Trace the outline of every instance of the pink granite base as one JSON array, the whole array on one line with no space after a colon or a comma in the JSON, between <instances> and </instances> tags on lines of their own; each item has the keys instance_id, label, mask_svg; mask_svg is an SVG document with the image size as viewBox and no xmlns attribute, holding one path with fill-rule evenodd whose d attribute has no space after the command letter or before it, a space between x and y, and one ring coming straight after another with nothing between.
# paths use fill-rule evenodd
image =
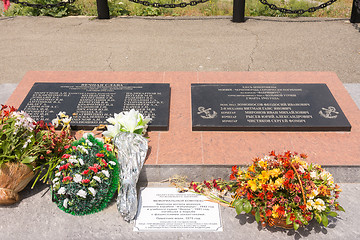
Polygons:
<instances>
[{"instance_id":1,"label":"pink granite base","mask_svg":"<svg viewBox=\"0 0 360 240\"><path fill-rule=\"evenodd\" d=\"M324 165L360 165L360 111L334 72L36 72L27 73L7 102L8 105L19 106L32 86L34 82L88 82L109 83L113 82L120 83L170 83L171 91L170 122L169 131L149 132L149 146L151 150L146 163L154 165L169 164L232 165L237 164L249 164L252 158L262 156L273 150L280 152L287 150L305 153L309 156L309 161ZM326 83L352 126L351 132L230 132L192 131L191 122L191 83Z\"/></svg>"}]
</instances>

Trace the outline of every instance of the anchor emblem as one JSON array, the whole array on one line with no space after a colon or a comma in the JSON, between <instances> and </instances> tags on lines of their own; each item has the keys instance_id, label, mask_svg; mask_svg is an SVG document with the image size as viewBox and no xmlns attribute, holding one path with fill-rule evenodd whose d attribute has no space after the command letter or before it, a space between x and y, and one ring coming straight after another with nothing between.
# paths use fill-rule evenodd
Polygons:
<instances>
[{"instance_id":1,"label":"anchor emblem","mask_svg":"<svg viewBox=\"0 0 360 240\"><path fill-rule=\"evenodd\" d=\"M217 116L217 112L213 110L210 108L204 109L206 108L201 106L197 108L199 109L198 110L197 114L200 115L201 118L206 119L212 119L216 117Z\"/></svg>"},{"instance_id":2,"label":"anchor emblem","mask_svg":"<svg viewBox=\"0 0 360 240\"><path fill-rule=\"evenodd\" d=\"M319 112L320 115L325 118L329 119L333 119L337 118L337 117L339 113L340 112L337 112L335 107L331 106L327 107L329 108L322 108Z\"/></svg>"}]
</instances>

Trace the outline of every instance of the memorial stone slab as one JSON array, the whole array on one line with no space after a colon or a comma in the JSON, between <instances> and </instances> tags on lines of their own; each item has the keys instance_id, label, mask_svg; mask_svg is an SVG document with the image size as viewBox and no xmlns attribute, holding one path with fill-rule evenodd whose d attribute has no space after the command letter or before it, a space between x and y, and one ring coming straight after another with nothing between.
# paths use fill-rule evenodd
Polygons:
<instances>
[{"instance_id":1,"label":"memorial stone slab","mask_svg":"<svg viewBox=\"0 0 360 240\"><path fill-rule=\"evenodd\" d=\"M130 83L35 83L20 106L18 110L24 110L36 121L42 120L49 122L56 117L57 112L63 111L72 116L71 126L75 129L79 129L90 130L102 124L107 124L106 119L113 116L116 113L133 109L137 110L145 116L153 118L149 125L149 130L167 130L169 125L170 89L170 84Z\"/></svg>"},{"instance_id":2,"label":"memorial stone slab","mask_svg":"<svg viewBox=\"0 0 360 240\"><path fill-rule=\"evenodd\" d=\"M333 96L326 84L191 84L192 111L192 129L196 131L216 130L223 131L335 131L351 131L351 125Z\"/></svg>"}]
</instances>

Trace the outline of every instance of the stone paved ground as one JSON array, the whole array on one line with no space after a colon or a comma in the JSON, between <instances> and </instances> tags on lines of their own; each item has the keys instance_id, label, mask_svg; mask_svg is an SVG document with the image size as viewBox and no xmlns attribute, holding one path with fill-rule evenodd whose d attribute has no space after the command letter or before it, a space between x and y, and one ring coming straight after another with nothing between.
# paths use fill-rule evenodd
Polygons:
<instances>
[{"instance_id":1,"label":"stone paved ground","mask_svg":"<svg viewBox=\"0 0 360 240\"><path fill-rule=\"evenodd\" d=\"M0 102L4 103L26 72L35 70L44 71L50 70L69 71L335 71L359 107L360 59L360 32L345 19L283 18L249 18L246 23L232 23L228 17L212 18L143 18L139 17L115 18L108 21L92 20L86 17L71 17L59 19L44 17L26 17L4 18L0 19L0 40L1 44L0 59ZM21 194L23 200L18 204L8 207L0 207L0 239L172 239L342 239L360 239L359 224L360 226L358 200L360 196L360 179L354 178L353 182L342 183L343 192L340 201L347 211L332 219L328 228L322 228L313 223L308 227L298 232L277 230L272 228L262 229L252 217L244 216L237 217L233 209L221 208L224 230L220 233L137 233L132 231L133 224L124 222L117 212L115 203L103 211L89 216L76 217L63 213L53 204L45 185L38 185L33 191L27 187ZM348 175L346 171L338 174Z\"/></svg>"}]
</instances>

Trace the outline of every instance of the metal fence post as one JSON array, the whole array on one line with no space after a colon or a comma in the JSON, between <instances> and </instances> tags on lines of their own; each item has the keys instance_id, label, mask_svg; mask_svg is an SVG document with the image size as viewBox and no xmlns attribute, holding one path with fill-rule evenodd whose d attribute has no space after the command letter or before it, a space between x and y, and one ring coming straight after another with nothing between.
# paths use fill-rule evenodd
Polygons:
<instances>
[{"instance_id":1,"label":"metal fence post","mask_svg":"<svg viewBox=\"0 0 360 240\"><path fill-rule=\"evenodd\" d=\"M358 1L357 6L356 6L355 2L358 0L353 0L352 12L351 15L350 22L353 23L360 23L360 1Z\"/></svg>"},{"instance_id":2,"label":"metal fence post","mask_svg":"<svg viewBox=\"0 0 360 240\"><path fill-rule=\"evenodd\" d=\"M106 0L96 0L97 5L98 19L110 19L109 9L108 5L108 1Z\"/></svg>"},{"instance_id":3,"label":"metal fence post","mask_svg":"<svg viewBox=\"0 0 360 240\"><path fill-rule=\"evenodd\" d=\"M235 22L245 22L245 15L244 17L245 11L245 0L233 0L233 17L232 21Z\"/></svg>"}]
</instances>

